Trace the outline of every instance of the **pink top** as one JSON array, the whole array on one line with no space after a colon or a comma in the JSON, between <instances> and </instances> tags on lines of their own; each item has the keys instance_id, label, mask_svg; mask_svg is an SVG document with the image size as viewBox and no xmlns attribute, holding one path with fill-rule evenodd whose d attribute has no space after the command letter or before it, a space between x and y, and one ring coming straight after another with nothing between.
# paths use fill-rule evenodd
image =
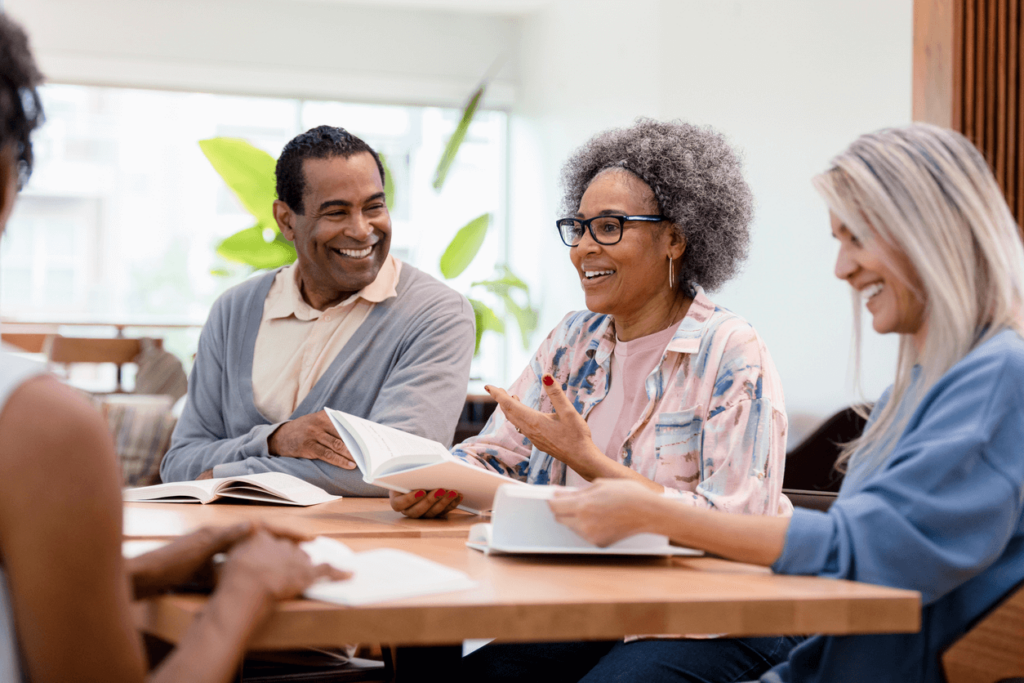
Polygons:
<instances>
[{"instance_id":1,"label":"pink top","mask_svg":"<svg viewBox=\"0 0 1024 683\"><path fill-rule=\"evenodd\" d=\"M610 383L607 396L594 407L587 419L595 445L611 459L616 461L631 427L639 421L648 402L645 385L645 380L655 368L676 330L677 324L663 330L625 343L617 339L611 356ZM585 486L589 483L570 468L566 468L566 486Z\"/></svg>"}]
</instances>

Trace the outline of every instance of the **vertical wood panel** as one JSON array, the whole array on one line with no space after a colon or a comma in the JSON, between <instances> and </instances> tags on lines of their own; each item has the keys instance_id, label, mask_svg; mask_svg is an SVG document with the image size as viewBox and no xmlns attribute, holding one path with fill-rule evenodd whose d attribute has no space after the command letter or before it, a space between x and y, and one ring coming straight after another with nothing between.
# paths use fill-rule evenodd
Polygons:
<instances>
[{"instance_id":1,"label":"vertical wood panel","mask_svg":"<svg viewBox=\"0 0 1024 683\"><path fill-rule=\"evenodd\" d=\"M1016 151L1017 159L1016 208L1014 214L1021 229L1024 230L1024 131L1021 127L1024 122L1024 115L1022 115L1021 108L1024 104L1024 64L1021 53L1024 49L1024 8L1018 0L1016 27L1012 27L1017 35L1017 114L1017 146Z\"/></svg>"},{"instance_id":2,"label":"vertical wood panel","mask_svg":"<svg viewBox=\"0 0 1024 683\"><path fill-rule=\"evenodd\" d=\"M996 84L995 117L994 164L995 176L1005 195L1009 186L1007 182L1006 171L1007 137L1006 123L1007 115L1007 40L1008 36L1007 17L1008 12L1007 0L998 0L997 20L995 24L996 40L996 61L995 68Z\"/></svg>"},{"instance_id":3,"label":"vertical wood panel","mask_svg":"<svg viewBox=\"0 0 1024 683\"><path fill-rule=\"evenodd\" d=\"M974 65L976 52L975 37L976 9L975 0L964 0L965 10L965 23L963 31L964 53L965 58L962 71L964 75L963 80L964 85L963 94L963 111L964 119L961 131L969 138L973 139L975 135L975 128L974 103L976 99L975 76Z\"/></svg>"},{"instance_id":4,"label":"vertical wood panel","mask_svg":"<svg viewBox=\"0 0 1024 683\"><path fill-rule=\"evenodd\" d=\"M913 116L915 120L926 120L945 127L958 127L960 123L956 112L960 107L957 82L961 79L959 68L961 61L954 53L956 41L953 35L954 27L960 25L953 20L955 9L959 7L963 0L929 0L914 3L913 70Z\"/></svg>"},{"instance_id":5,"label":"vertical wood panel","mask_svg":"<svg viewBox=\"0 0 1024 683\"><path fill-rule=\"evenodd\" d=\"M987 0L984 4L986 13L984 66L985 78L985 126L983 142L983 149L990 166L994 167L996 140L996 53L997 31L997 4L991 0Z\"/></svg>"},{"instance_id":6,"label":"vertical wood panel","mask_svg":"<svg viewBox=\"0 0 1024 683\"><path fill-rule=\"evenodd\" d=\"M1018 34L1019 8L1021 0L1010 0L1008 10L1007 31L1008 43L1007 56L1007 134L1006 175L1007 199L1011 210L1017 217L1019 196L1016 191L1017 163L1017 147L1019 139L1017 133L1020 117L1018 94L1019 92L1017 80L1020 60Z\"/></svg>"},{"instance_id":7,"label":"vertical wood panel","mask_svg":"<svg viewBox=\"0 0 1024 683\"><path fill-rule=\"evenodd\" d=\"M1024 0L914 0L915 37L914 68L914 118L959 130L973 142L986 158L1014 216L1024 232Z\"/></svg>"}]
</instances>

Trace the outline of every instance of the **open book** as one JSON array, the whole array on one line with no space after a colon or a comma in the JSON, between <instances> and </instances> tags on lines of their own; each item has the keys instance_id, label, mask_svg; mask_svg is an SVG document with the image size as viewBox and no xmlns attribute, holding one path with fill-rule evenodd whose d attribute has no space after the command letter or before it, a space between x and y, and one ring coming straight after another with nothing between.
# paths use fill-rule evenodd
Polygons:
<instances>
[{"instance_id":1,"label":"open book","mask_svg":"<svg viewBox=\"0 0 1024 683\"><path fill-rule=\"evenodd\" d=\"M464 462L454 456L440 443L325 407L326 413L349 450L367 483L404 493L414 490L431 490L435 489L456 490L464 496L460 508L475 513L490 510L497 490L501 485L510 484L527 487L524 483Z\"/></svg>"},{"instance_id":2,"label":"open book","mask_svg":"<svg viewBox=\"0 0 1024 683\"><path fill-rule=\"evenodd\" d=\"M526 488L514 487L503 487L499 489L492 514L492 523L473 524L466 546L492 554L510 553L624 555L649 555L658 556L681 555L703 555L702 551L670 545L666 536L647 533L641 533L628 537L606 547L599 547L582 538L566 526L557 522L548 504L557 490L572 490L553 486L534 486Z\"/></svg>"},{"instance_id":3,"label":"open book","mask_svg":"<svg viewBox=\"0 0 1024 683\"><path fill-rule=\"evenodd\" d=\"M355 553L343 543L327 537L318 537L300 545L314 564L326 563L353 574L348 580L315 583L304 591L304 597L346 605L357 605L437 593L469 589L478 584L462 572L411 553L396 549L382 548Z\"/></svg>"},{"instance_id":4,"label":"open book","mask_svg":"<svg viewBox=\"0 0 1024 683\"><path fill-rule=\"evenodd\" d=\"M124 489L123 500L132 502L189 503L210 503L222 498L247 500L262 503L271 503L300 506L308 506L338 500L340 496L330 495L320 488L291 475L277 472L269 472L232 477L170 483L137 488Z\"/></svg>"}]
</instances>

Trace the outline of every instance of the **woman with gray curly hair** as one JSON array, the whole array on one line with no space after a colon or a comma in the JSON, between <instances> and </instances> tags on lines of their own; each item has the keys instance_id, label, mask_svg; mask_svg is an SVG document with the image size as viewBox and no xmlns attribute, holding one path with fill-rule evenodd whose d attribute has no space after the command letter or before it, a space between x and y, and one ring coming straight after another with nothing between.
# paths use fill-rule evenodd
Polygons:
<instances>
[{"instance_id":1,"label":"woman with gray curly hair","mask_svg":"<svg viewBox=\"0 0 1024 683\"><path fill-rule=\"evenodd\" d=\"M510 391L486 387L500 404L481 434L453 448L453 453L471 463L532 484L584 485L597 478L628 478L699 507L751 514L789 514L792 507L781 491L787 425L781 383L763 341L744 319L715 305L704 292L726 283L746 254L753 201L738 158L722 136L709 127L639 118L632 127L599 133L570 156L563 171L565 217L557 221L558 232L579 275L589 310L569 314L547 337ZM447 490L392 495L392 506L413 518L443 515L462 501L458 492Z\"/></svg>"},{"instance_id":2,"label":"woman with gray curly hair","mask_svg":"<svg viewBox=\"0 0 1024 683\"><path fill-rule=\"evenodd\" d=\"M469 462L527 483L584 486L599 478L629 480L695 508L759 515L790 515L793 508L781 491L787 425L781 384L768 351L754 329L740 317L715 305L704 292L726 283L746 254L753 201L736 154L715 130L683 123L638 119L632 127L601 132L571 155L563 170L565 217L555 222L584 289L588 311L569 313L542 343L530 364L509 390L486 387L500 405L480 435L454 447L453 453ZM682 666L698 680L735 680L756 675L783 659L796 640L789 638L750 638L722 640L662 640L631 644L604 642L489 645L453 664L457 680L579 680L596 664L621 660L627 669L635 656ZM457 491L435 490L392 495L392 507L413 518L444 515L462 500Z\"/></svg>"}]
</instances>

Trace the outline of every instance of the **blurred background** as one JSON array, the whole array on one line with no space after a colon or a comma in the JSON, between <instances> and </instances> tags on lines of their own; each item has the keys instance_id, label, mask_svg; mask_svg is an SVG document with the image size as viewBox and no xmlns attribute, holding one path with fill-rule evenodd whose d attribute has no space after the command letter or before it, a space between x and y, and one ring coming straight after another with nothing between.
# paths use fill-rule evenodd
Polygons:
<instances>
[{"instance_id":1,"label":"blurred background","mask_svg":"<svg viewBox=\"0 0 1024 683\"><path fill-rule=\"evenodd\" d=\"M635 117L678 118L715 127L742 153L757 205L750 256L741 274L711 298L748 319L763 337L781 373L789 412L825 416L860 399L874 400L893 375L896 343L866 329L861 390L853 385L851 356L852 320L847 286L832 277L835 252L825 208L808 181L861 132L912 121L913 0L163 0L3 0L2 8L25 27L48 83L42 90L48 121L36 136L37 169L21 197L0 251L0 314L5 320L57 323L95 335L153 333L188 366L210 305L220 293L252 272L215 254L218 242L253 222L196 144L213 136L241 137L275 157L294 134L321 123L344 126L385 154L396 186L393 251L402 259L439 277L439 257L460 228L482 212L493 214L486 240L470 267L449 283L461 292L507 265L528 285L539 320L526 345L510 319L506 334L486 333L472 373L479 380L506 385L518 375L541 338L569 311L584 308L582 291L553 225L559 203L559 168L571 150L599 130L629 124ZM469 98L486 78L488 86L442 192L430 186L435 168Z\"/></svg>"}]
</instances>

